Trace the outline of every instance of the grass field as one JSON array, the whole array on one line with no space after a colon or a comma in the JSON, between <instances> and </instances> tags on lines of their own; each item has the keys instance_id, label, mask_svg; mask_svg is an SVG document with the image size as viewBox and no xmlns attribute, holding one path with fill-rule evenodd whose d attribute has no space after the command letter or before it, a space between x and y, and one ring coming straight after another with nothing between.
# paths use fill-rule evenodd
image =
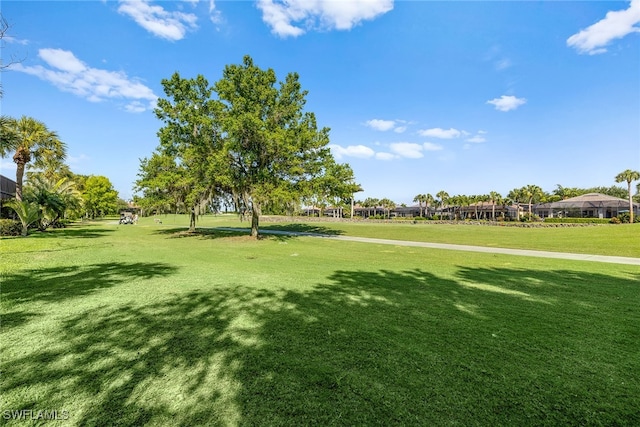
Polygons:
<instances>
[{"instance_id":1,"label":"grass field","mask_svg":"<svg viewBox=\"0 0 640 427\"><path fill-rule=\"evenodd\" d=\"M633 257L640 258L640 224L605 225L574 227L524 228L508 226L476 226L448 224L434 224L429 221L425 221L414 224L409 221L400 221L381 224L364 222L312 222L308 223L288 222L285 217L283 222L271 223L263 220L260 228L264 231L271 230L289 230L366 237L438 243L445 243L521 249L529 249L562 252ZM235 215L201 216L197 226L206 227L236 227L250 229L247 222L240 222ZM159 217L166 226L188 227L188 217L181 215L168 215ZM150 223L151 218L143 218L143 223Z\"/></svg>"},{"instance_id":2,"label":"grass field","mask_svg":"<svg viewBox=\"0 0 640 427\"><path fill-rule=\"evenodd\" d=\"M90 425L640 425L640 267L334 241L304 237L271 236L257 241L236 233L209 230L196 234L184 233L184 218L167 216L160 225L145 217L137 226L120 226L105 222L85 224L23 238L1 238L1 421L23 426L25 421L11 421L7 411L65 411L69 418L59 424ZM631 256L638 256L638 243L626 238L640 229L625 226L546 230L537 234L530 229L497 230L485 244L513 247ZM295 225L299 229L389 238L482 244L490 227L411 226ZM202 225L247 226L226 218L205 218ZM603 230L613 230L607 240ZM584 240L599 241L595 247Z\"/></svg>"}]
</instances>

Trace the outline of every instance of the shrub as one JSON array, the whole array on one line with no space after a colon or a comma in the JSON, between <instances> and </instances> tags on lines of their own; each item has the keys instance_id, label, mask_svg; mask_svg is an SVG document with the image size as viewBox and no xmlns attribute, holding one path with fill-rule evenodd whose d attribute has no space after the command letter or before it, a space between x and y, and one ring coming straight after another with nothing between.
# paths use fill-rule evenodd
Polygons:
<instances>
[{"instance_id":1,"label":"shrub","mask_svg":"<svg viewBox=\"0 0 640 427\"><path fill-rule=\"evenodd\" d=\"M538 222L543 220L537 215L535 214L529 214L528 212L523 214L520 217L520 221L523 222Z\"/></svg>"},{"instance_id":2,"label":"shrub","mask_svg":"<svg viewBox=\"0 0 640 427\"><path fill-rule=\"evenodd\" d=\"M612 222L612 219L596 218L585 218L569 217L567 218L545 218L544 221L546 223L561 223L582 224L606 224Z\"/></svg>"},{"instance_id":3,"label":"shrub","mask_svg":"<svg viewBox=\"0 0 640 427\"><path fill-rule=\"evenodd\" d=\"M0 236L20 236L22 232L22 227L20 222L16 220L8 219L0 219Z\"/></svg>"},{"instance_id":4,"label":"shrub","mask_svg":"<svg viewBox=\"0 0 640 427\"><path fill-rule=\"evenodd\" d=\"M56 221L52 222L50 226L53 228L66 228L67 226L71 221L67 219L59 219Z\"/></svg>"}]
</instances>

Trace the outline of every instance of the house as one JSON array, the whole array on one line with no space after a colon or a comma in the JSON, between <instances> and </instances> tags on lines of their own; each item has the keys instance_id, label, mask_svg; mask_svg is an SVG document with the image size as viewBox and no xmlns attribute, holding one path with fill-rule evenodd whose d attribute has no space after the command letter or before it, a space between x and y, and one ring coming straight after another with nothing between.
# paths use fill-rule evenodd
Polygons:
<instances>
[{"instance_id":1,"label":"house","mask_svg":"<svg viewBox=\"0 0 640 427\"><path fill-rule=\"evenodd\" d=\"M10 200L15 198L16 190L16 182L0 174L0 217L4 218L13 216L13 211L12 211L4 206L5 201Z\"/></svg>"},{"instance_id":2,"label":"house","mask_svg":"<svg viewBox=\"0 0 640 427\"><path fill-rule=\"evenodd\" d=\"M457 209L460 216L464 218L481 219L507 218L518 218L523 213L524 206L500 204L496 204L492 202L477 202L466 206L462 206Z\"/></svg>"},{"instance_id":3,"label":"house","mask_svg":"<svg viewBox=\"0 0 640 427\"><path fill-rule=\"evenodd\" d=\"M608 218L616 217L621 213L629 211L629 201L627 200L599 193L589 193L556 202L538 205L536 207L535 213L542 217L577 217ZM640 205L637 203L633 203L634 215L640 214Z\"/></svg>"},{"instance_id":4,"label":"house","mask_svg":"<svg viewBox=\"0 0 640 427\"><path fill-rule=\"evenodd\" d=\"M15 197L16 189L16 182L0 174L0 200L12 199Z\"/></svg>"}]
</instances>

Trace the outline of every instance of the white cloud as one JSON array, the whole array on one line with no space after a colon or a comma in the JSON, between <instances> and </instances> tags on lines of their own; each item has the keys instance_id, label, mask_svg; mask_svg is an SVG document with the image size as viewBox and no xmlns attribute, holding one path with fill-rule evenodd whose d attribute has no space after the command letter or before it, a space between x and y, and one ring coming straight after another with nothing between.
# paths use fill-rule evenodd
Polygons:
<instances>
[{"instance_id":1,"label":"white cloud","mask_svg":"<svg viewBox=\"0 0 640 427\"><path fill-rule=\"evenodd\" d=\"M25 66L21 63L15 64L13 70L36 76L43 80L47 81L63 91L69 92L93 102L99 102L109 99L124 99L130 102L124 109L131 112L140 112L154 107L157 100L156 96L151 89L135 79L129 78L125 73L94 68L90 67L76 57L72 52L59 49L40 49L38 55L47 65Z\"/></svg>"},{"instance_id":2,"label":"white cloud","mask_svg":"<svg viewBox=\"0 0 640 427\"><path fill-rule=\"evenodd\" d=\"M172 41L181 40L185 35L187 31L196 29L197 16L193 14L176 11L171 12L158 5L152 5L149 0L120 0L119 13L129 16L139 25L149 32L159 37Z\"/></svg>"},{"instance_id":3,"label":"white cloud","mask_svg":"<svg viewBox=\"0 0 640 427\"><path fill-rule=\"evenodd\" d=\"M263 20L271 29L273 33L281 37L296 37L311 29L326 29L349 30L364 20L371 20L393 9L393 0L351 0L347 1L325 0L258 0L257 5L263 14Z\"/></svg>"},{"instance_id":4,"label":"white cloud","mask_svg":"<svg viewBox=\"0 0 640 427\"><path fill-rule=\"evenodd\" d=\"M357 145L344 147L337 145L334 144L328 145L336 159L341 159L344 157L369 158L375 156L375 151L369 147L362 145Z\"/></svg>"},{"instance_id":5,"label":"white cloud","mask_svg":"<svg viewBox=\"0 0 640 427\"><path fill-rule=\"evenodd\" d=\"M439 151L443 149L444 148L440 145L429 142L425 142L423 145L424 150L427 151Z\"/></svg>"},{"instance_id":6,"label":"white cloud","mask_svg":"<svg viewBox=\"0 0 640 427\"><path fill-rule=\"evenodd\" d=\"M222 16L220 12L216 9L215 0L209 0L209 13L210 19L214 24L218 24L222 22Z\"/></svg>"},{"instance_id":7,"label":"white cloud","mask_svg":"<svg viewBox=\"0 0 640 427\"><path fill-rule=\"evenodd\" d=\"M433 137L443 139L451 139L460 137L462 132L456 129L451 128L447 130L440 128L430 128L432 129L420 130L418 131L419 135L427 137Z\"/></svg>"},{"instance_id":8,"label":"white cloud","mask_svg":"<svg viewBox=\"0 0 640 427\"><path fill-rule=\"evenodd\" d=\"M396 123L395 121L391 120L371 119L373 120L368 120L366 123L367 126L375 130L382 131L386 131L390 130L394 128Z\"/></svg>"},{"instance_id":9,"label":"white cloud","mask_svg":"<svg viewBox=\"0 0 640 427\"><path fill-rule=\"evenodd\" d=\"M406 142L399 142L395 143L390 143L390 150L401 157L410 158L422 158L423 156L422 152L423 146L419 144Z\"/></svg>"},{"instance_id":10,"label":"white cloud","mask_svg":"<svg viewBox=\"0 0 640 427\"><path fill-rule=\"evenodd\" d=\"M499 98L497 98L487 101L488 104L493 104L497 110L505 112L513 110L526 103L526 98L518 98L514 96L508 96L504 95Z\"/></svg>"},{"instance_id":11,"label":"white cloud","mask_svg":"<svg viewBox=\"0 0 640 427\"><path fill-rule=\"evenodd\" d=\"M389 144L389 152L381 151L376 151L369 147L364 145L355 145L344 147L333 144L329 146L334 157L339 160L345 157L351 157L367 159L372 158L385 161L405 158L412 159L416 159L424 157L423 151L438 151L444 149L441 146L427 142L423 144L404 142L397 142Z\"/></svg>"},{"instance_id":12,"label":"white cloud","mask_svg":"<svg viewBox=\"0 0 640 427\"><path fill-rule=\"evenodd\" d=\"M76 58L72 52L59 49L41 49L39 52L39 57L53 67L73 74L83 72L87 69L86 65Z\"/></svg>"},{"instance_id":13,"label":"white cloud","mask_svg":"<svg viewBox=\"0 0 640 427\"><path fill-rule=\"evenodd\" d=\"M373 119L366 122L365 121L365 125L375 130L380 131L387 131L392 130L396 133L402 133L406 131L408 127L407 124L411 123L405 120L391 120Z\"/></svg>"},{"instance_id":14,"label":"white cloud","mask_svg":"<svg viewBox=\"0 0 640 427\"><path fill-rule=\"evenodd\" d=\"M398 158L398 156L391 153L383 152L378 152L377 154L376 152L375 158L379 160L392 160Z\"/></svg>"},{"instance_id":15,"label":"white cloud","mask_svg":"<svg viewBox=\"0 0 640 427\"><path fill-rule=\"evenodd\" d=\"M476 143L481 143L486 142L486 138L480 135L475 135L474 137L466 139L465 141L467 142Z\"/></svg>"},{"instance_id":16,"label":"white cloud","mask_svg":"<svg viewBox=\"0 0 640 427\"><path fill-rule=\"evenodd\" d=\"M132 101L124 107L126 111L134 113L138 113L146 111L147 107L142 103L138 101Z\"/></svg>"},{"instance_id":17,"label":"white cloud","mask_svg":"<svg viewBox=\"0 0 640 427\"><path fill-rule=\"evenodd\" d=\"M512 62L508 59L506 57L495 62L495 66L496 70L501 71L511 67L512 66Z\"/></svg>"},{"instance_id":18,"label":"white cloud","mask_svg":"<svg viewBox=\"0 0 640 427\"><path fill-rule=\"evenodd\" d=\"M632 0L627 10L617 11L609 11L603 19L573 35L567 39L567 45L578 50L579 53L586 53L592 55L603 53L607 51L605 47L612 41L616 39L622 38L629 34L640 32L640 27L636 26L640 23L640 0Z\"/></svg>"}]
</instances>

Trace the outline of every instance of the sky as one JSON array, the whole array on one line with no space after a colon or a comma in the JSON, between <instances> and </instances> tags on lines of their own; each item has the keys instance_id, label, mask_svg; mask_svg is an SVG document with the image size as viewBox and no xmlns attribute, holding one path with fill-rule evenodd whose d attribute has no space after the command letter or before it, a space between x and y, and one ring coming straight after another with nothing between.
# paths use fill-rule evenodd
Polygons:
<instances>
[{"instance_id":1,"label":"sky","mask_svg":"<svg viewBox=\"0 0 640 427\"><path fill-rule=\"evenodd\" d=\"M202 74L212 84L221 78L225 64L240 64L247 53L263 69L272 68L281 82L289 72L298 72L302 88L308 91L306 110L315 113L319 127L330 127L331 151L339 162L350 164L363 191L356 198L376 197L411 204L417 194L476 195L496 191L504 195L513 189L534 183L550 193L559 186L584 188L616 185L614 177L625 169L640 170L640 1L395 1L391 0L123 1L2 1L1 13L10 25L2 45L2 64L14 63L2 73L1 114L13 117L30 116L43 122L67 144L69 167L77 174L108 176L122 199L131 199L141 159L149 157L158 145L157 131L163 126L152 112L158 98L164 97L161 81L176 72L186 79ZM10 156L0 161L0 174L15 178L15 167Z\"/></svg>"}]
</instances>

